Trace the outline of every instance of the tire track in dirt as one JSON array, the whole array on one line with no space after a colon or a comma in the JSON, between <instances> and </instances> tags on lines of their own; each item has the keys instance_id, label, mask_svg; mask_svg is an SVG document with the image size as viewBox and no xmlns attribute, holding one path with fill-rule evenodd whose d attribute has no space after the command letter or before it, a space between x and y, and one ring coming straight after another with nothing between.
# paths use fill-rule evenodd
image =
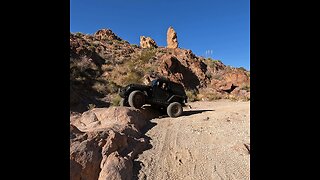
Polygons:
<instances>
[{"instance_id":1,"label":"tire track in dirt","mask_svg":"<svg viewBox=\"0 0 320 180\"><path fill-rule=\"evenodd\" d=\"M146 136L151 137L150 141L152 148L143 152L136 160L142 163L137 179L146 179L150 180L163 179L181 179L185 180L198 179L249 179L249 167L250 155L246 147L250 142L250 134L249 130L250 124L250 102L234 102L226 100L221 100L213 102L198 102L190 103L193 109L186 109L183 116L176 118L172 118L168 117L159 119L152 119L151 122L156 124L153 128L146 132Z\"/></svg>"}]
</instances>

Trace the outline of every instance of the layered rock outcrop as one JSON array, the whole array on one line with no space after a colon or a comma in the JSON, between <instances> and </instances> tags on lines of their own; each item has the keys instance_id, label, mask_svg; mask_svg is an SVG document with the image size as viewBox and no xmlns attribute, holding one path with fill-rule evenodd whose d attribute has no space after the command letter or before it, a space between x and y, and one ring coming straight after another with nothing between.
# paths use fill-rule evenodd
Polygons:
<instances>
[{"instance_id":1,"label":"layered rock outcrop","mask_svg":"<svg viewBox=\"0 0 320 180\"><path fill-rule=\"evenodd\" d=\"M95 38L99 40L105 40L103 39L112 40L117 40L121 41L122 39L113 33L112 30L108 29L101 29L97 31L94 35Z\"/></svg>"}]
</instances>

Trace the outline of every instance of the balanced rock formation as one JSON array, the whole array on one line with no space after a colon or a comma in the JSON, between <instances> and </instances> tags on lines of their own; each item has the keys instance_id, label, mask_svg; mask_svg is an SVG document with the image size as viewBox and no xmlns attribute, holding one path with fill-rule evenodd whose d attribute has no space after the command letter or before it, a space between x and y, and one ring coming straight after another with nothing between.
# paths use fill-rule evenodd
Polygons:
<instances>
[{"instance_id":1,"label":"balanced rock formation","mask_svg":"<svg viewBox=\"0 0 320 180\"><path fill-rule=\"evenodd\" d=\"M94 35L95 38L99 40L105 40L103 39L112 40L117 40L121 41L122 39L116 35L109 29L100 29L102 30L98 30Z\"/></svg>"},{"instance_id":2,"label":"balanced rock formation","mask_svg":"<svg viewBox=\"0 0 320 180\"><path fill-rule=\"evenodd\" d=\"M170 26L167 31L167 48L178 48L178 45L177 34L173 28L173 27Z\"/></svg>"},{"instance_id":3,"label":"balanced rock formation","mask_svg":"<svg viewBox=\"0 0 320 180\"><path fill-rule=\"evenodd\" d=\"M140 46L143 48L156 48L158 47L156 43L152 38L143 36L140 36Z\"/></svg>"}]
</instances>

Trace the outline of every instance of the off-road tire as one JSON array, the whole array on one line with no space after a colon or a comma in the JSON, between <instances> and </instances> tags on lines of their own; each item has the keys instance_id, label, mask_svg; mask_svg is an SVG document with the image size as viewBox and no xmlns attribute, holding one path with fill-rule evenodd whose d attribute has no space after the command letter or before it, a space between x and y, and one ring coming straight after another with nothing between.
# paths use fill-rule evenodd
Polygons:
<instances>
[{"instance_id":1,"label":"off-road tire","mask_svg":"<svg viewBox=\"0 0 320 180\"><path fill-rule=\"evenodd\" d=\"M130 106L136 108L136 109L140 109L145 103L145 97L144 93L140 92L142 91L136 90L132 92L131 92L129 96L128 101Z\"/></svg>"},{"instance_id":2,"label":"off-road tire","mask_svg":"<svg viewBox=\"0 0 320 180\"><path fill-rule=\"evenodd\" d=\"M181 115L183 111L182 105L180 103L176 102L172 102L167 108L167 114L171 117L177 117Z\"/></svg>"},{"instance_id":3,"label":"off-road tire","mask_svg":"<svg viewBox=\"0 0 320 180\"><path fill-rule=\"evenodd\" d=\"M128 100L126 100L123 98L121 98L120 103L119 102L120 106L125 107L130 107L129 102L128 104Z\"/></svg>"}]
</instances>

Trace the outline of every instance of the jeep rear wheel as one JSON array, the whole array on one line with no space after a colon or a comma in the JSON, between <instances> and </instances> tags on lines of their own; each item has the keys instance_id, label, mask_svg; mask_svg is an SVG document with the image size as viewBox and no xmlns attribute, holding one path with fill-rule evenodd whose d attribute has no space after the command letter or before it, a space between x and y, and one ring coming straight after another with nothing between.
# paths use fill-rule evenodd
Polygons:
<instances>
[{"instance_id":1,"label":"jeep rear wheel","mask_svg":"<svg viewBox=\"0 0 320 180\"><path fill-rule=\"evenodd\" d=\"M145 104L145 96L141 91L137 90L132 92L131 92L128 99L129 105L132 107L139 109Z\"/></svg>"},{"instance_id":2,"label":"jeep rear wheel","mask_svg":"<svg viewBox=\"0 0 320 180\"><path fill-rule=\"evenodd\" d=\"M169 105L167 108L167 114L171 117L177 117L181 115L183 111L181 104L177 102L174 102L170 104Z\"/></svg>"}]
</instances>

